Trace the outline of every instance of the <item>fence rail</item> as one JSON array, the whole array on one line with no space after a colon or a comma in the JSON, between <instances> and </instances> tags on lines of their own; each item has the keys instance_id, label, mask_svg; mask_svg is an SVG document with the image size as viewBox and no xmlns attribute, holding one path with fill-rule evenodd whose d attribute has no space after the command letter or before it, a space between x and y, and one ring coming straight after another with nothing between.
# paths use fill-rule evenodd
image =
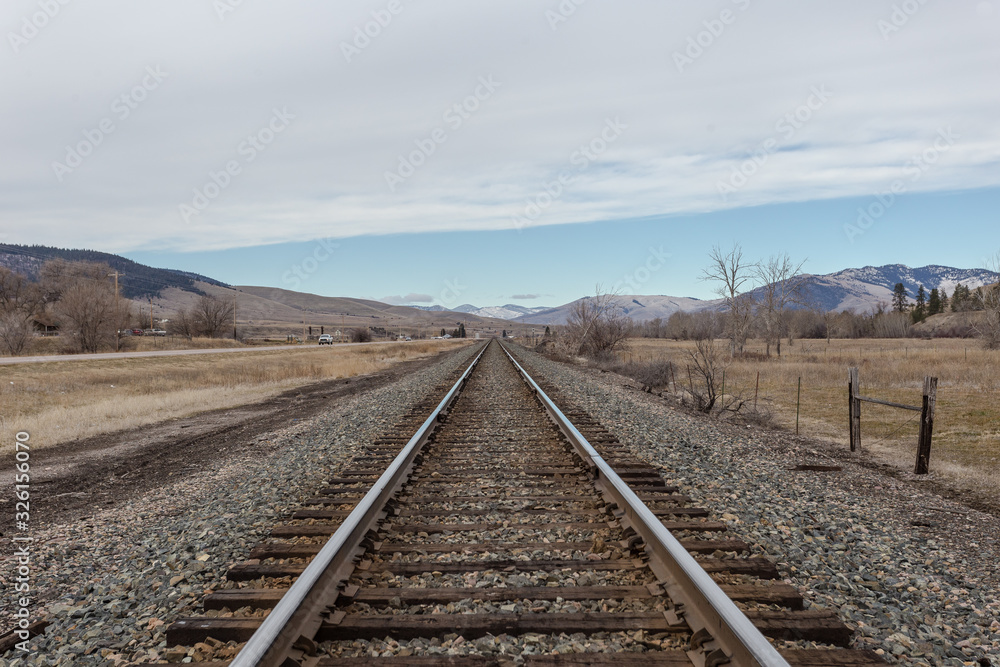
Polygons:
<instances>
[{"instance_id":1,"label":"fence rail","mask_svg":"<svg viewBox=\"0 0 1000 667\"><path fill-rule=\"evenodd\" d=\"M938 377L925 376L923 385L922 404L918 407L860 395L859 371L857 367L850 367L849 371L848 384L848 407L850 451L858 451L861 446L861 402L867 402L895 408L921 412L921 417L916 460L914 468L914 474L927 474L929 470L929 462L936 404L936 397Z\"/></svg>"}]
</instances>

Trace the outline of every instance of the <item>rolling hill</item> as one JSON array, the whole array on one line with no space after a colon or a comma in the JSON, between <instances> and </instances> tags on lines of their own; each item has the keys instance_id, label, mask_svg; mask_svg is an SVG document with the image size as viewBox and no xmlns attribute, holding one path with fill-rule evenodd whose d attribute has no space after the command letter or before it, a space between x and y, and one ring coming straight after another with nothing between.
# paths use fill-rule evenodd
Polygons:
<instances>
[{"instance_id":1,"label":"rolling hill","mask_svg":"<svg viewBox=\"0 0 1000 667\"><path fill-rule=\"evenodd\" d=\"M163 269L146 266L117 255L92 250L55 248L50 246L0 244L0 265L35 280L43 264L52 259L105 263L121 274L119 283L122 295L132 299L141 299L160 295L164 289L173 288L200 293L197 282L218 286L226 286L222 282L198 274L169 269Z\"/></svg>"},{"instance_id":2,"label":"rolling hill","mask_svg":"<svg viewBox=\"0 0 1000 667\"><path fill-rule=\"evenodd\" d=\"M477 331L487 336L500 332L508 322L447 311L430 311L404 306L396 306L370 300L342 297L329 297L277 288L257 286L240 286L228 287L198 282L195 285L199 291L221 299L235 300L239 329L249 336L299 335L312 326L314 335L321 329L327 333L358 327L372 327L402 334L435 335L442 329L450 331L463 321L471 336ZM168 287L159 297L152 299L153 317L169 319L181 309L192 307L200 296L196 292ZM140 309L150 307L139 302Z\"/></svg>"}]
</instances>

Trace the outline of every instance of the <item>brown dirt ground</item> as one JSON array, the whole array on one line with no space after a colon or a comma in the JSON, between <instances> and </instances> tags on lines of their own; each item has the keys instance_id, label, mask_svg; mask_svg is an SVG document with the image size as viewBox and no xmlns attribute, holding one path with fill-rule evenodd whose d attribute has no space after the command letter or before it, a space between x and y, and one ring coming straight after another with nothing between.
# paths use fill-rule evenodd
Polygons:
<instances>
[{"instance_id":1,"label":"brown dirt ground","mask_svg":"<svg viewBox=\"0 0 1000 667\"><path fill-rule=\"evenodd\" d=\"M428 358L398 363L372 374L320 382L292 389L265 401L238 407L207 412L136 428L68 442L32 453L31 480L32 490L31 519L34 526L75 521L101 510L125 503L133 498L197 472L208 462L235 456L254 449L257 437L320 413L341 398L388 385L409 374L439 362L440 354ZM0 536L11 531L13 512L6 512L0 522Z\"/></svg>"}]
</instances>

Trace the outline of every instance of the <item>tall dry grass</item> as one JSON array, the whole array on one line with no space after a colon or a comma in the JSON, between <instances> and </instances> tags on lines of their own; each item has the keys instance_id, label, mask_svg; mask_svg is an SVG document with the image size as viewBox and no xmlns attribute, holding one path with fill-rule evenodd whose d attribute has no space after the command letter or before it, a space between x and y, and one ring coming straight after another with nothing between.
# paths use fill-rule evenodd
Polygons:
<instances>
[{"instance_id":1,"label":"tall dry grass","mask_svg":"<svg viewBox=\"0 0 1000 667\"><path fill-rule=\"evenodd\" d=\"M452 341L431 341L347 347L313 346L283 350L225 354L39 363L0 367L0 452L12 451L15 433L27 430L35 448L206 411L237 406L262 400L291 388L322 380L356 376L382 369L394 363L426 357L463 343Z\"/></svg>"},{"instance_id":2,"label":"tall dry grass","mask_svg":"<svg viewBox=\"0 0 1000 667\"><path fill-rule=\"evenodd\" d=\"M732 361L727 371L726 392L738 391L753 397L758 372L760 376L759 398L771 402L778 425L794 430L798 377L802 378L800 433L828 440L847 449L847 374L849 366L858 366L862 394L910 405L920 405L924 375L939 377L936 418L931 457L931 471L958 486L1000 497L1000 351L984 350L978 341L958 339L864 339L860 340L799 340L792 346L782 345L782 357L763 358L764 346L753 341L746 347L751 357ZM862 446L866 453L900 468L913 470L920 413L866 403L862 404ZM679 375L684 375L686 350L694 348L691 342L633 338L625 358L636 360L671 359L680 366Z\"/></svg>"}]
</instances>

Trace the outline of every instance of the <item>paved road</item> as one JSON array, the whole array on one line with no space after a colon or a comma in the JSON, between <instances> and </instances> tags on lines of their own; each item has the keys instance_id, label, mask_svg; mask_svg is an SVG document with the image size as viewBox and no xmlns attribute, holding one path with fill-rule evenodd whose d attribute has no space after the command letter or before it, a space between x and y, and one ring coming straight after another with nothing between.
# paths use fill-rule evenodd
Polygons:
<instances>
[{"instance_id":1,"label":"paved road","mask_svg":"<svg viewBox=\"0 0 1000 667\"><path fill-rule=\"evenodd\" d=\"M314 344L270 346L232 348L148 351L138 352L103 353L63 355L54 355L19 357L0 357L0 365L49 362L107 360L128 358L192 355L285 350L300 350L319 346ZM374 343L341 343L330 347L339 347L375 344L379 345L396 343L398 341L383 341Z\"/></svg>"}]
</instances>

